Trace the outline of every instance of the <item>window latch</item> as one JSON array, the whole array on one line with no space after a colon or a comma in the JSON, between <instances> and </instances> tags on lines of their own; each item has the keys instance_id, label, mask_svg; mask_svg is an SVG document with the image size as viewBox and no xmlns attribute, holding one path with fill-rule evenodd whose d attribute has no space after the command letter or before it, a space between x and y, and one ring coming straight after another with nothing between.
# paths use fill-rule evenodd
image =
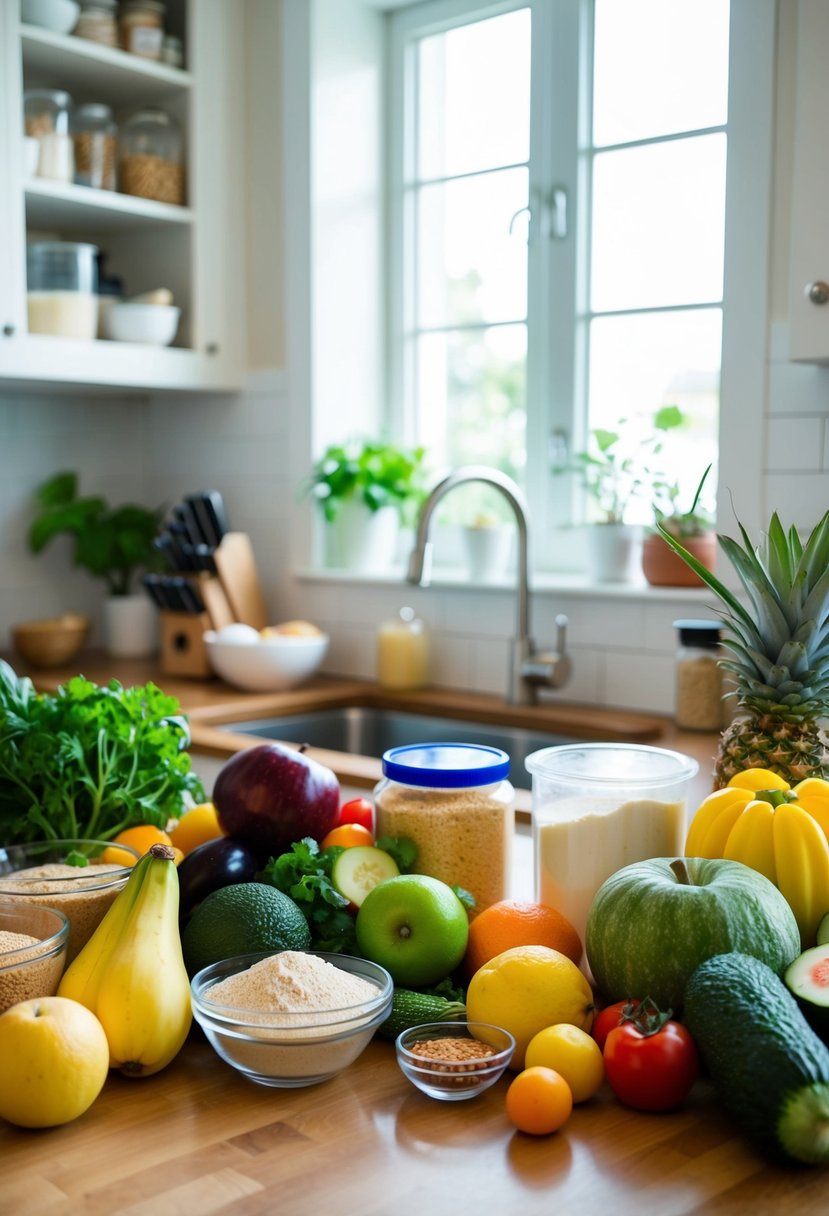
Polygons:
<instances>
[{"instance_id":1,"label":"window latch","mask_svg":"<svg viewBox=\"0 0 829 1216\"><path fill-rule=\"evenodd\" d=\"M567 192L563 186L556 186L551 189L548 198L548 208L550 216L549 234L551 240L564 240L567 236Z\"/></svg>"}]
</instances>

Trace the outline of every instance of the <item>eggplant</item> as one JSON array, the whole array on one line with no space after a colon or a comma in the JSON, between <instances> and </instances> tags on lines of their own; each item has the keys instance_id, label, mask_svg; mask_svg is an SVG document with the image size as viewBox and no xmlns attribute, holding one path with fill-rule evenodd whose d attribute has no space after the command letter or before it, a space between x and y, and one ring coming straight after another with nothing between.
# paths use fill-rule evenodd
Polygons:
<instances>
[{"instance_id":1,"label":"eggplant","mask_svg":"<svg viewBox=\"0 0 829 1216\"><path fill-rule=\"evenodd\" d=\"M224 836L205 842L183 858L178 867L180 895L179 918L181 927L185 924L201 901L212 892L228 885L254 881L259 871L256 855L247 845L228 836Z\"/></svg>"}]
</instances>

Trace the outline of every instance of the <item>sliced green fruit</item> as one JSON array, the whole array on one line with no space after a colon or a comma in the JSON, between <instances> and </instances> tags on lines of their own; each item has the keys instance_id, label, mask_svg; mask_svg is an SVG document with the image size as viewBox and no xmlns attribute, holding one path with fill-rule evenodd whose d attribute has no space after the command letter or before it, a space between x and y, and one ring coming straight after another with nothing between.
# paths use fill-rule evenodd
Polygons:
<instances>
[{"instance_id":1,"label":"sliced green fruit","mask_svg":"<svg viewBox=\"0 0 829 1216\"><path fill-rule=\"evenodd\" d=\"M829 944L829 911L823 917L818 926L816 941L816 945L824 945Z\"/></svg>"},{"instance_id":2,"label":"sliced green fruit","mask_svg":"<svg viewBox=\"0 0 829 1216\"><path fill-rule=\"evenodd\" d=\"M784 975L784 982L795 997L801 1010L810 1024L825 1042L829 1037L829 944L822 944L807 950L791 963Z\"/></svg>"},{"instance_id":3,"label":"sliced green fruit","mask_svg":"<svg viewBox=\"0 0 829 1216\"><path fill-rule=\"evenodd\" d=\"M374 846L364 846L358 845L345 849L334 862L332 868L331 877L334 887L357 908L361 907L366 896L378 883L399 875L400 871L395 861L387 852Z\"/></svg>"}]
</instances>

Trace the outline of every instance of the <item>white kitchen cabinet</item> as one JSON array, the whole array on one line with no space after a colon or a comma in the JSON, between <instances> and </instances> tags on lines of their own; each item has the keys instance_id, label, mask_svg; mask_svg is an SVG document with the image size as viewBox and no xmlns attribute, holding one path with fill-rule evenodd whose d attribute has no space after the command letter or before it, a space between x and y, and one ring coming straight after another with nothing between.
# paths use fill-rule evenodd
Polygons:
<instances>
[{"instance_id":1,"label":"white kitchen cabinet","mask_svg":"<svg viewBox=\"0 0 829 1216\"><path fill-rule=\"evenodd\" d=\"M0 196L0 385L15 383L68 388L89 386L154 390L231 390L242 386L244 369L244 97L243 42L239 6L226 0L168 0L166 28L184 38L186 67L177 69L69 35L60 35L19 22L19 0L0 0L0 161L6 168ZM186 205L175 206L118 193L24 176L22 151L23 91L28 88L66 88L76 104L96 101L111 104L119 123L143 106L159 106L177 119L184 136ZM169 287L183 312L173 346L162 348L101 340L87 342L27 332L25 242L38 238L90 241L106 253L106 272L122 277L128 297L158 287Z\"/></svg>"},{"instance_id":2,"label":"white kitchen cabinet","mask_svg":"<svg viewBox=\"0 0 829 1216\"><path fill-rule=\"evenodd\" d=\"M825 69L829 51L829 3L825 0L798 0L797 10L796 72L795 77L795 126L792 193L789 297L789 353L792 360L819 362L829 361L829 146L826 139L826 126L829 119L829 75Z\"/></svg>"}]
</instances>

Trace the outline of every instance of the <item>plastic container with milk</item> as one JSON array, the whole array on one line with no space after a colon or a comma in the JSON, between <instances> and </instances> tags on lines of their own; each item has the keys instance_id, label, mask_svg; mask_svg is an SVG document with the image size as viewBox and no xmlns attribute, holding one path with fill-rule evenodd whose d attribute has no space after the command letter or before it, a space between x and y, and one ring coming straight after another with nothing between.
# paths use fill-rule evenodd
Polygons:
<instances>
[{"instance_id":1,"label":"plastic container with milk","mask_svg":"<svg viewBox=\"0 0 829 1216\"><path fill-rule=\"evenodd\" d=\"M532 810L536 900L557 909L569 919L584 942L587 915L593 898L600 885L615 871L636 861L683 854L687 822L687 785L698 769L697 761L674 751L642 745L614 743L589 743L549 747L529 755L525 763L532 777Z\"/></svg>"}]
</instances>

